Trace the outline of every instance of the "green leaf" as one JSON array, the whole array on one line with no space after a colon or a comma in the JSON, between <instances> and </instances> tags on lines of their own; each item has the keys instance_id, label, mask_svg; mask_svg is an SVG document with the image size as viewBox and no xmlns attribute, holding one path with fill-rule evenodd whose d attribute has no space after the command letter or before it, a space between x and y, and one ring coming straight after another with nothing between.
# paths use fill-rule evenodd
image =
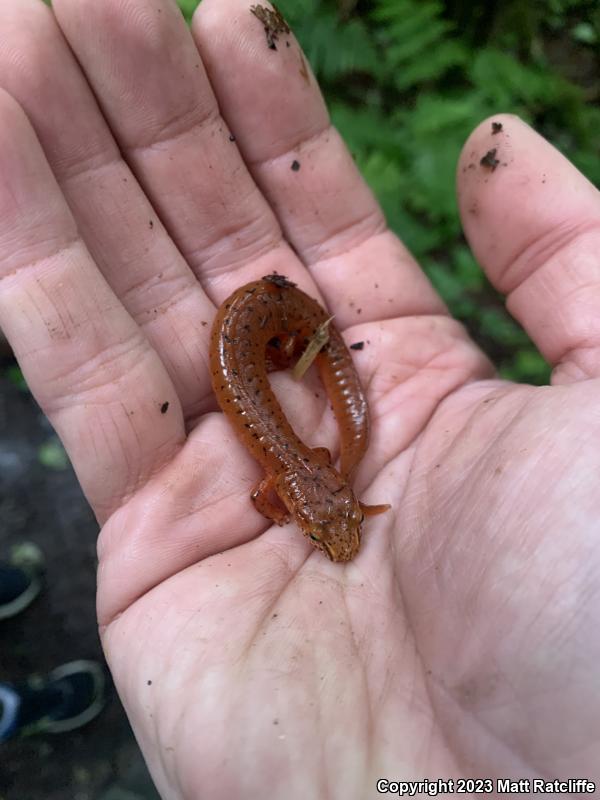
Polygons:
<instances>
[{"instance_id":1,"label":"green leaf","mask_svg":"<svg viewBox=\"0 0 600 800\"><path fill-rule=\"evenodd\" d=\"M589 45L595 45L598 41L598 34L590 22L582 22L571 29L571 34L574 40Z\"/></svg>"},{"instance_id":2,"label":"green leaf","mask_svg":"<svg viewBox=\"0 0 600 800\"><path fill-rule=\"evenodd\" d=\"M188 23L191 22L192 17L195 10L199 4L201 0L177 0L179 6L185 17Z\"/></svg>"},{"instance_id":3,"label":"green leaf","mask_svg":"<svg viewBox=\"0 0 600 800\"><path fill-rule=\"evenodd\" d=\"M452 264L456 275L462 286L466 290L475 292L480 291L485 287L486 283L484 272L474 257L470 249L465 245L460 244L453 247L451 254Z\"/></svg>"},{"instance_id":4,"label":"green leaf","mask_svg":"<svg viewBox=\"0 0 600 800\"><path fill-rule=\"evenodd\" d=\"M528 345L530 341L526 333L507 312L503 309L491 307L492 308L482 308L479 315L479 334L490 338L508 348Z\"/></svg>"},{"instance_id":5,"label":"green leaf","mask_svg":"<svg viewBox=\"0 0 600 800\"><path fill-rule=\"evenodd\" d=\"M15 365L11 365L5 369L5 374L9 381L23 391L28 391L28 386L25 379L19 366Z\"/></svg>"},{"instance_id":6,"label":"green leaf","mask_svg":"<svg viewBox=\"0 0 600 800\"><path fill-rule=\"evenodd\" d=\"M445 264L433 261L424 262L426 272L436 290L447 304L451 306L456 301L460 299L464 293L464 289L456 274Z\"/></svg>"},{"instance_id":7,"label":"green leaf","mask_svg":"<svg viewBox=\"0 0 600 800\"><path fill-rule=\"evenodd\" d=\"M502 377L509 380L537 385L548 385L551 373L551 367L534 347L527 349L523 349L519 351L511 358L503 362L499 371Z\"/></svg>"},{"instance_id":8,"label":"green leaf","mask_svg":"<svg viewBox=\"0 0 600 800\"><path fill-rule=\"evenodd\" d=\"M49 469L58 470L64 470L68 468L69 464L69 459L60 441L54 437L43 444L38 448L38 459L41 464Z\"/></svg>"}]
</instances>

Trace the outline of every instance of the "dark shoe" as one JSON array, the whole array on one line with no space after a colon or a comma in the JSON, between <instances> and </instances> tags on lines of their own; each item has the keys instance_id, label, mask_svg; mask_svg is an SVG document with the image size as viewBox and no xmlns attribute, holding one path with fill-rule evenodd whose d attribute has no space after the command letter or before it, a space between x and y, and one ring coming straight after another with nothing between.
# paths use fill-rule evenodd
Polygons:
<instances>
[{"instance_id":1,"label":"dark shoe","mask_svg":"<svg viewBox=\"0 0 600 800\"><path fill-rule=\"evenodd\" d=\"M51 690L59 690L62 699L44 718L33 724L35 730L31 731L24 730L23 733L33 732L38 733L61 733L70 731L83 726L96 717L106 704L107 696L106 670L97 661L79 660L59 666L48 675L47 688Z\"/></svg>"},{"instance_id":2,"label":"dark shoe","mask_svg":"<svg viewBox=\"0 0 600 800\"><path fill-rule=\"evenodd\" d=\"M20 613L31 604L41 591L44 560L42 552L36 545L24 543L13 550L9 563L0 562L0 620L8 619Z\"/></svg>"},{"instance_id":3,"label":"dark shoe","mask_svg":"<svg viewBox=\"0 0 600 800\"><path fill-rule=\"evenodd\" d=\"M80 660L65 664L52 671L47 677L32 675L24 683L15 685L0 682L0 743L18 735L25 736L41 733L59 733L71 731L84 725L93 719L104 707L107 697L107 674L103 666L95 661Z\"/></svg>"}]
</instances>

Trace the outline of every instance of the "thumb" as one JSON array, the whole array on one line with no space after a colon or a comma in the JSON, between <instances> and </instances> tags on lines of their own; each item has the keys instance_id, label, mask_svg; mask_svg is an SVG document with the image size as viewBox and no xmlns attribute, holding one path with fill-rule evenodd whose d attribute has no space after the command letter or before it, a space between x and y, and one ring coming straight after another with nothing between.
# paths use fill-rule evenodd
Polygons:
<instances>
[{"instance_id":1,"label":"thumb","mask_svg":"<svg viewBox=\"0 0 600 800\"><path fill-rule=\"evenodd\" d=\"M592 184L557 150L520 119L509 115L498 115L483 122L467 140L458 165L458 195L464 230L474 252L493 285L507 297L507 308L524 327L553 368L552 383L567 383L600 376L600 194Z\"/></svg>"}]
</instances>

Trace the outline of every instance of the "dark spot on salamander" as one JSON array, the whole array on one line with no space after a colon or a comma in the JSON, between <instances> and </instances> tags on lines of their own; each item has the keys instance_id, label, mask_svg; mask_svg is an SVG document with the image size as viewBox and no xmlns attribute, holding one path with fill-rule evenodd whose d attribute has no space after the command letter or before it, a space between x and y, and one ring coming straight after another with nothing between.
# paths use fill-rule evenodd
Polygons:
<instances>
[{"instance_id":1,"label":"dark spot on salamander","mask_svg":"<svg viewBox=\"0 0 600 800\"><path fill-rule=\"evenodd\" d=\"M354 343L350 345L350 349L359 351L363 349L364 347L364 341L360 341Z\"/></svg>"},{"instance_id":2,"label":"dark spot on salamander","mask_svg":"<svg viewBox=\"0 0 600 800\"><path fill-rule=\"evenodd\" d=\"M166 401L161 406L160 410L161 414L165 414L167 411L169 407L169 403L170 402Z\"/></svg>"},{"instance_id":3,"label":"dark spot on salamander","mask_svg":"<svg viewBox=\"0 0 600 800\"><path fill-rule=\"evenodd\" d=\"M296 172L300 170L301 166L300 162L297 160L292 161L291 170Z\"/></svg>"},{"instance_id":4,"label":"dark spot on salamander","mask_svg":"<svg viewBox=\"0 0 600 800\"><path fill-rule=\"evenodd\" d=\"M502 131L503 127L502 123L493 121L495 122L492 122L492 135L494 135Z\"/></svg>"}]
</instances>

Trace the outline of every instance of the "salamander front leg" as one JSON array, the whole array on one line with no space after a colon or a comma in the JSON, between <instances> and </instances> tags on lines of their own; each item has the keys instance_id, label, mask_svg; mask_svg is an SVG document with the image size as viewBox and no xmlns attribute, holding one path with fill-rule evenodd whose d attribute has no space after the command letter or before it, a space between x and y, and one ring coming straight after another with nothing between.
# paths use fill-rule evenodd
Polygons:
<instances>
[{"instance_id":1,"label":"salamander front leg","mask_svg":"<svg viewBox=\"0 0 600 800\"><path fill-rule=\"evenodd\" d=\"M278 506L269 499L268 494L274 490L274 477L268 475L260 481L251 494L251 499L255 507L263 516L281 526L287 524L290 518L288 511Z\"/></svg>"}]
</instances>

